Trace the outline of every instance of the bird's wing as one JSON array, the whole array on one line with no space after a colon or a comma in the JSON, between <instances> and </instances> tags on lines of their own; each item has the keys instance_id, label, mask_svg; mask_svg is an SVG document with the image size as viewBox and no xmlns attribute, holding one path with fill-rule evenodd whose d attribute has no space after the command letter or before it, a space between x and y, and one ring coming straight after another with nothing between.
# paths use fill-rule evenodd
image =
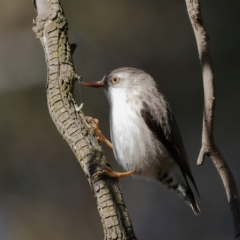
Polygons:
<instances>
[{"instance_id":1,"label":"bird's wing","mask_svg":"<svg viewBox=\"0 0 240 240\"><path fill-rule=\"evenodd\" d=\"M147 104L144 101L141 110L141 115L146 124L156 137L165 147L172 155L173 159L177 162L186 180L186 174L192 182L199 196L199 193L193 177L191 173L186 152L183 143L179 129L173 114L167 105L167 112L159 119L154 112L151 112Z\"/></svg>"}]
</instances>

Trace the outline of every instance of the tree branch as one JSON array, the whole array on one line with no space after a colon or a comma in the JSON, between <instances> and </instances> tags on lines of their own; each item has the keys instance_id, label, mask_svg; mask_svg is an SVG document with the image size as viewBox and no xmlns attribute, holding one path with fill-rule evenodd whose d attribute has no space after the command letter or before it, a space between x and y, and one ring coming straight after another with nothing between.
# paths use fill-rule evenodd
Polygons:
<instances>
[{"instance_id":1,"label":"tree branch","mask_svg":"<svg viewBox=\"0 0 240 240\"><path fill-rule=\"evenodd\" d=\"M226 162L221 153L217 147L215 143L213 135L214 113L215 98L214 93L214 79L213 68L211 63L211 59L209 47L209 38L203 25L203 23L199 1L197 0L185 0L186 2L188 14L193 28L196 39L200 61L201 62L203 79L204 95L204 103L203 122L202 141L202 145L199 156L197 162L198 166L202 164L206 155L210 157L218 171L220 175L224 185L228 200L231 210L233 216L235 228L235 238L240 240L240 205L238 193L235 181L233 176Z\"/></svg>"},{"instance_id":2,"label":"tree branch","mask_svg":"<svg viewBox=\"0 0 240 240\"><path fill-rule=\"evenodd\" d=\"M48 72L46 89L48 106L50 114L59 131L67 142L76 156L87 178L95 196L104 231L105 239L136 239L128 212L123 200L117 181L109 178L101 178L93 179L93 175L104 167L109 167L104 155L90 124L86 120L82 111L80 111L75 102L73 94L73 85L75 80L80 79L80 77L76 75L72 59L70 46L68 41L67 30L67 22L62 9L58 0L35 0L34 3L36 7L38 15L34 24L33 29L37 36L40 40L44 49Z\"/></svg>"}]
</instances>

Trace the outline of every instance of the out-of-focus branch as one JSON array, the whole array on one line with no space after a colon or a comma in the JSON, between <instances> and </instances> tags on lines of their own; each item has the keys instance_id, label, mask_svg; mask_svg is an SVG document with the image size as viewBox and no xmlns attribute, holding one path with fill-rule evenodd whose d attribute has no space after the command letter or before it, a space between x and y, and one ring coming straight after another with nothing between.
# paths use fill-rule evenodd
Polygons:
<instances>
[{"instance_id":1,"label":"out-of-focus branch","mask_svg":"<svg viewBox=\"0 0 240 240\"><path fill-rule=\"evenodd\" d=\"M240 205L238 193L235 181L233 176L229 168L227 163L220 152L215 143L213 135L214 113L215 98L214 93L214 79L213 68L211 63L211 59L209 47L209 38L203 25L203 21L201 13L200 5L198 0L185 0L186 2L188 14L193 28L196 39L200 61L201 62L203 79L204 95L204 103L203 122L202 141L202 145L198 159L196 164L200 165L203 163L205 155L209 156L213 162L219 173L223 182L227 196L228 201L231 209L234 221L235 227L235 238L240 240Z\"/></svg>"},{"instance_id":2,"label":"out-of-focus branch","mask_svg":"<svg viewBox=\"0 0 240 240\"><path fill-rule=\"evenodd\" d=\"M101 177L94 180L92 176L103 168L109 166L98 143L97 139L91 126L87 121L81 109L77 108L72 92L74 81L81 78L76 75L72 59L70 46L68 41L67 30L67 22L62 9L58 0L34 0L38 15L34 24L33 29L37 36L40 40L44 49L47 66L47 101L50 114L59 131L68 143L78 160L89 182L95 196L99 213L101 218L104 231L105 239L136 239L128 212L124 203L117 180ZM96 236L96 239L100 238Z\"/></svg>"}]
</instances>

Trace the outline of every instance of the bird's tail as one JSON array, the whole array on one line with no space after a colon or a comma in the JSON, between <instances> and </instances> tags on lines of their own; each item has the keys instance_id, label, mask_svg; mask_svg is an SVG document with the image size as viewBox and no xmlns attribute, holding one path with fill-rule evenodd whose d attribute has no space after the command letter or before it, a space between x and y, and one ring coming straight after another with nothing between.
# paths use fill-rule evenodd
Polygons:
<instances>
[{"instance_id":1,"label":"bird's tail","mask_svg":"<svg viewBox=\"0 0 240 240\"><path fill-rule=\"evenodd\" d=\"M177 179L174 175L164 174L160 175L162 176L158 176L158 180L159 180L166 186L171 189L175 191L179 197L185 201L192 209L195 215L199 215L200 213L200 209L198 204L195 198L194 194L189 185L187 179L183 175L179 177L178 175Z\"/></svg>"},{"instance_id":2,"label":"bird's tail","mask_svg":"<svg viewBox=\"0 0 240 240\"><path fill-rule=\"evenodd\" d=\"M194 214L198 216L200 213L201 212L198 204L192 191L190 187L189 186L185 187L187 186L183 187L181 187L181 189L179 193L183 198L187 204L191 207L194 213Z\"/></svg>"}]
</instances>

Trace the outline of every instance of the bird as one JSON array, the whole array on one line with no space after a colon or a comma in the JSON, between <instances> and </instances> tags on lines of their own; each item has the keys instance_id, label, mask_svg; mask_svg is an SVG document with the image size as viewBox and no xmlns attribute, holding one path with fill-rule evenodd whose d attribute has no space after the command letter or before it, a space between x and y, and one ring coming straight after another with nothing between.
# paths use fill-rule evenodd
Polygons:
<instances>
[{"instance_id":1,"label":"bird","mask_svg":"<svg viewBox=\"0 0 240 240\"><path fill-rule=\"evenodd\" d=\"M191 172L187 155L179 129L173 113L168 102L163 94L159 91L155 80L147 73L139 69L127 67L122 67L107 73L101 81L91 82L82 82L85 86L97 88L102 88L106 94L110 107L110 132L114 155L118 163L123 167L126 172L120 173L113 172L110 168L105 171L105 174L114 178L118 178L135 174L139 175L148 179L153 179L159 181L168 188L171 189L191 207L195 215L199 215L200 209L188 180L190 180L198 196L199 194L195 181Z\"/></svg>"}]
</instances>

